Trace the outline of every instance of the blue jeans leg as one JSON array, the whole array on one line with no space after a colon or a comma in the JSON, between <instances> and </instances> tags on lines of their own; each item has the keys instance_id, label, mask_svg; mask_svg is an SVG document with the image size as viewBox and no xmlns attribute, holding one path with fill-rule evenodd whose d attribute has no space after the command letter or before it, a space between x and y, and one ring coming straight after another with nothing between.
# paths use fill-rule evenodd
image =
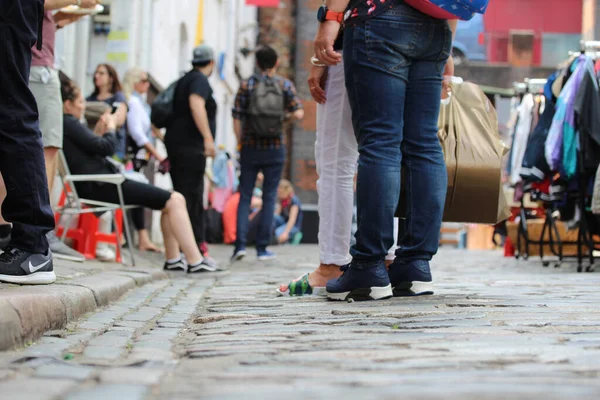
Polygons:
<instances>
[{"instance_id":1,"label":"blue jeans leg","mask_svg":"<svg viewBox=\"0 0 600 400\"><path fill-rule=\"evenodd\" d=\"M407 197L406 232L396 253L401 262L409 262L415 260L424 260L429 261L438 250L443 211L447 189L447 172L443 154L437 134L437 120L439 112L441 89L437 62L423 61L425 62L414 62L410 70L406 97L415 100L406 103L404 115L404 138L402 146L403 162L406 167L405 181ZM426 108L423 104L430 104Z\"/></svg>"},{"instance_id":2,"label":"blue jeans leg","mask_svg":"<svg viewBox=\"0 0 600 400\"><path fill-rule=\"evenodd\" d=\"M241 250L246 248L246 243L249 226L249 221L250 205L253 191L255 186L256 180L259 170L251 161L242 159L241 166L241 170L239 184L240 200L237 212L237 224L235 248L237 250Z\"/></svg>"},{"instance_id":3,"label":"blue jeans leg","mask_svg":"<svg viewBox=\"0 0 600 400\"><path fill-rule=\"evenodd\" d=\"M411 198L417 202L423 202L424 206L414 205L408 234L413 237L410 256L415 254L428 259L437 251L437 244L431 245L439 236L439 230L434 234L435 228L441 221L445 193L446 171L442 169L441 148L435 136L440 99L442 71L449 54L451 33L446 22L428 17L405 5L400 5L367 22L346 28L344 50L346 85L352 110L352 117L359 150L359 162L357 186L357 222L356 243L350 251L353 258L352 267L360 269L376 266L383 260L394 241L393 219L400 192L400 169L404 150L406 159L411 169Z\"/></svg>"},{"instance_id":4,"label":"blue jeans leg","mask_svg":"<svg viewBox=\"0 0 600 400\"><path fill-rule=\"evenodd\" d=\"M261 168L264 176L263 189L263 206L257 234L257 242L256 246L257 250L264 250L268 245L272 236L273 230L273 221L277 194L277 190L280 181L283 168L283 163L276 163L272 164L264 165Z\"/></svg>"}]
</instances>

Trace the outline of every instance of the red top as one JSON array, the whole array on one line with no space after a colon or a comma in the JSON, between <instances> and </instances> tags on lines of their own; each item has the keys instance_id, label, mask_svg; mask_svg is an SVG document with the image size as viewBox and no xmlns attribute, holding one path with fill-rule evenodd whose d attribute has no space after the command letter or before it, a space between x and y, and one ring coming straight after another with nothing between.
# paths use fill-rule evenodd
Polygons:
<instances>
[{"instance_id":1,"label":"red top","mask_svg":"<svg viewBox=\"0 0 600 400\"><path fill-rule=\"evenodd\" d=\"M54 67L55 57L55 47L56 25L54 20L52 11L45 11L42 30L42 49L38 51L36 45L32 49L32 66Z\"/></svg>"}]
</instances>

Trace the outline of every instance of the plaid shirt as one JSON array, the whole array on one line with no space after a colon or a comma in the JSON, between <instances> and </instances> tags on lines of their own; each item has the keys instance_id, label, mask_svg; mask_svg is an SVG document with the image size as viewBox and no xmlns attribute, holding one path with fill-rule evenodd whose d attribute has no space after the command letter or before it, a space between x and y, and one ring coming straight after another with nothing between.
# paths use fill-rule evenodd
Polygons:
<instances>
[{"instance_id":1,"label":"plaid shirt","mask_svg":"<svg viewBox=\"0 0 600 400\"><path fill-rule=\"evenodd\" d=\"M254 75L247 80L242 82L238 91L232 113L234 118L242 121L242 138L241 147L252 147L258 149L278 149L282 147L283 143L282 133L278 137L270 138L259 138L248 131L248 124L243 123L248 116L248 109L250 105L250 99L258 77ZM289 80L275 75L273 79L280 84L283 90L285 109L286 112L290 113L303 108L293 83Z\"/></svg>"}]
</instances>

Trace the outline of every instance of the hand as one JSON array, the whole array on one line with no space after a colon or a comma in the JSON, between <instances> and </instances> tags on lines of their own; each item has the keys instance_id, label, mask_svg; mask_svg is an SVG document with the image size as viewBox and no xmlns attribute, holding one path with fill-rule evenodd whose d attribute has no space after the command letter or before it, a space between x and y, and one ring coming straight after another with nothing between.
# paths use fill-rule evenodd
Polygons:
<instances>
[{"instance_id":1,"label":"hand","mask_svg":"<svg viewBox=\"0 0 600 400\"><path fill-rule=\"evenodd\" d=\"M209 158L210 157L214 157L216 153L214 141L212 138L210 138L204 140L205 153L205 157Z\"/></svg>"},{"instance_id":2,"label":"hand","mask_svg":"<svg viewBox=\"0 0 600 400\"><path fill-rule=\"evenodd\" d=\"M112 114L110 114L106 116L106 123L107 131L113 131L113 132L117 130L116 115Z\"/></svg>"},{"instance_id":3,"label":"hand","mask_svg":"<svg viewBox=\"0 0 600 400\"><path fill-rule=\"evenodd\" d=\"M334 51L333 46L340 30L340 24L336 21L326 21L320 24L315 38L314 45L315 56L323 63L329 65L335 65L342 61L342 56L338 53Z\"/></svg>"},{"instance_id":4,"label":"hand","mask_svg":"<svg viewBox=\"0 0 600 400\"><path fill-rule=\"evenodd\" d=\"M278 237L278 243L281 244L287 243L289 240L289 233L285 231Z\"/></svg>"},{"instance_id":5,"label":"hand","mask_svg":"<svg viewBox=\"0 0 600 400\"><path fill-rule=\"evenodd\" d=\"M308 83L311 95L316 102L323 105L326 101L326 94L324 89L327 78L327 67L322 67L312 66L309 75Z\"/></svg>"},{"instance_id":6,"label":"hand","mask_svg":"<svg viewBox=\"0 0 600 400\"><path fill-rule=\"evenodd\" d=\"M450 82L451 84L451 79L454 75L454 61L451 55L447 61L445 69L443 74L442 89L442 94L441 98L444 99L448 98L450 91L451 93L451 89Z\"/></svg>"},{"instance_id":7,"label":"hand","mask_svg":"<svg viewBox=\"0 0 600 400\"><path fill-rule=\"evenodd\" d=\"M86 15L78 14L67 13L61 12L57 12L53 17L56 24L58 28L62 28L68 25L77 21L85 16Z\"/></svg>"},{"instance_id":8,"label":"hand","mask_svg":"<svg viewBox=\"0 0 600 400\"><path fill-rule=\"evenodd\" d=\"M83 8L94 8L99 2L96 0L81 0L81 4L80 7Z\"/></svg>"}]
</instances>

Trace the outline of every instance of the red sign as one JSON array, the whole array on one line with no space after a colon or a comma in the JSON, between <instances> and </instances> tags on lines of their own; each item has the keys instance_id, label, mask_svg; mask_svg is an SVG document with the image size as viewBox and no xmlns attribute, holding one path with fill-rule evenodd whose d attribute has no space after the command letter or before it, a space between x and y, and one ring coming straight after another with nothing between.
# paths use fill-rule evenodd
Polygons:
<instances>
[{"instance_id":1,"label":"red sign","mask_svg":"<svg viewBox=\"0 0 600 400\"><path fill-rule=\"evenodd\" d=\"M246 0L246 5L253 5L259 7L271 7L278 8L279 6L279 0Z\"/></svg>"}]
</instances>

